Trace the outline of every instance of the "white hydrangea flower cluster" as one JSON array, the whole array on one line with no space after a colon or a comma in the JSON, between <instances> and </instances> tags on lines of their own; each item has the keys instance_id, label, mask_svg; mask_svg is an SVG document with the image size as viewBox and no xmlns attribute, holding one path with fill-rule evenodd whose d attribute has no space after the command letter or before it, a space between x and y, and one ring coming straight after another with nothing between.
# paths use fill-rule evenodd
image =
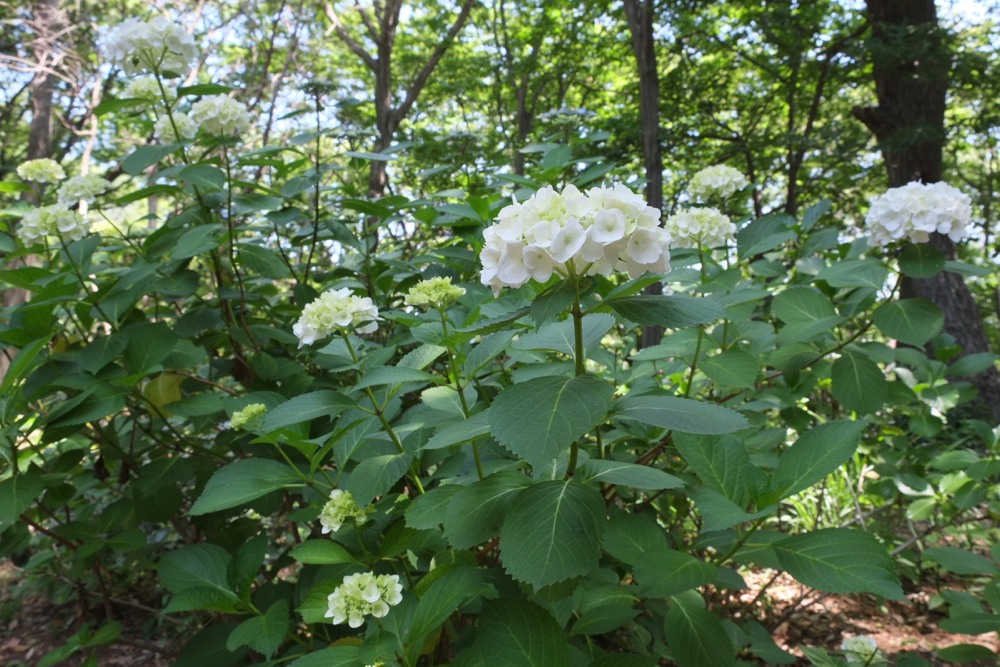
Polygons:
<instances>
[{"instance_id":1,"label":"white hydrangea flower cluster","mask_svg":"<svg viewBox=\"0 0 1000 667\"><path fill-rule=\"evenodd\" d=\"M745 176L737 169L724 165L713 165L698 172L693 176L688 188L688 193L696 199L703 201L710 199L726 199L746 187L749 183Z\"/></svg>"},{"instance_id":2,"label":"white hydrangea flower cluster","mask_svg":"<svg viewBox=\"0 0 1000 667\"><path fill-rule=\"evenodd\" d=\"M736 227L728 217L715 208L711 207L696 207L680 211L665 220L664 227L672 238L671 247L692 248L705 247L712 248L724 245L735 237Z\"/></svg>"},{"instance_id":3,"label":"white hydrangea flower cluster","mask_svg":"<svg viewBox=\"0 0 1000 667\"><path fill-rule=\"evenodd\" d=\"M185 74L193 61L197 58L198 50L192 37L183 27L163 17L157 17L148 22L144 22L137 19L127 19L113 28L106 37L105 52L107 59L113 64L121 67L127 74L132 75L148 72Z\"/></svg>"},{"instance_id":4,"label":"white hydrangea flower cluster","mask_svg":"<svg viewBox=\"0 0 1000 667\"><path fill-rule=\"evenodd\" d=\"M885 659L879 650L877 642L870 637L862 635L845 639L842 643L841 648L848 665L874 665L882 663Z\"/></svg>"},{"instance_id":5,"label":"white hydrangea flower cluster","mask_svg":"<svg viewBox=\"0 0 1000 667\"><path fill-rule=\"evenodd\" d=\"M89 231L89 225L83 216L60 205L52 205L34 209L26 213L17 226L17 233L26 247L30 247L48 236L60 236L66 240L73 241L83 238Z\"/></svg>"},{"instance_id":6,"label":"white hydrangea flower cluster","mask_svg":"<svg viewBox=\"0 0 1000 667\"><path fill-rule=\"evenodd\" d=\"M377 330L379 317L377 308L369 297L359 297L354 295L348 287L337 290L329 290L313 301L305 306L299 320L293 327L293 331L300 341L299 346L308 345L337 331L352 327L359 333L371 333Z\"/></svg>"},{"instance_id":7,"label":"white hydrangea flower cluster","mask_svg":"<svg viewBox=\"0 0 1000 667\"><path fill-rule=\"evenodd\" d=\"M669 270L670 235L659 226L660 211L647 205L641 196L620 184L613 187L596 187L583 193L571 185L558 194L552 187L544 187L523 203L514 202L500 211L496 220L484 233L485 246L479 255L482 263L481 282L492 287L495 296L505 286L518 287L533 279L544 283L555 273L562 275L607 275L622 269L635 278L646 272L662 273Z\"/></svg>"},{"instance_id":8,"label":"white hydrangea flower cluster","mask_svg":"<svg viewBox=\"0 0 1000 667\"><path fill-rule=\"evenodd\" d=\"M870 232L870 246L881 246L906 238L915 243L923 243L928 241L931 233L936 232L947 235L954 241L960 240L966 233L971 220L971 200L966 194L943 182L925 184L915 181L901 187L892 188L872 200L865 222Z\"/></svg>"},{"instance_id":9,"label":"white hydrangea flower cluster","mask_svg":"<svg viewBox=\"0 0 1000 667\"><path fill-rule=\"evenodd\" d=\"M463 296L466 292L465 288L453 285L451 277L435 277L419 282L410 288L404 298L404 303L411 306L441 308Z\"/></svg>"},{"instance_id":10,"label":"white hydrangea flower cluster","mask_svg":"<svg viewBox=\"0 0 1000 667\"><path fill-rule=\"evenodd\" d=\"M247 130L250 124L250 116L245 105L225 95L215 95L205 97L192 105L190 114L191 118L206 134L216 137L237 137Z\"/></svg>"},{"instance_id":11,"label":"white hydrangea flower cluster","mask_svg":"<svg viewBox=\"0 0 1000 667\"><path fill-rule=\"evenodd\" d=\"M154 136L162 142L171 143L190 139L194 138L198 130L198 125L189 115L179 112L174 112L170 115L164 114L159 116L154 125Z\"/></svg>"},{"instance_id":12,"label":"white hydrangea flower cluster","mask_svg":"<svg viewBox=\"0 0 1000 667\"><path fill-rule=\"evenodd\" d=\"M376 618L381 618L387 615L391 607L402 602L402 586L397 575L376 575L371 572L346 575L341 583L328 598L328 610L324 616L332 619L332 623L336 625L346 621L351 628L359 628L364 622L364 616L370 615Z\"/></svg>"},{"instance_id":13,"label":"white hydrangea flower cluster","mask_svg":"<svg viewBox=\"0 0 1000 667\"><path fill-rule=\"evenodd\" d=\"M65 178L66 174L61 165L53 159L47 158L38 159L27 161L18 166L16 172L21 179L41 183L55 183Z\"/></svg>"},{"instance_id":14,"label":"white hydrangea flower cluster","mask_svg":"<svg viewBox=\"0 0 1000 667\"><path fill-rule=\"evenodd\" d=\"M111 189L111 184L104 178L94 175L71 177L61 184L57 192L57 200L60 204L68 206L76 204L81 201L92 203L96 197Z\"/></svg>"},{"instance_id":15,"label":"white hydrangea flower cluster","mask_svg":"<svg viewBox=\"0 0 1000 667\"><path fill-rule=\"evenodd\" d=\"M128 99L141 99L153 102L157 102L161 100L165 94L167 101L173 101L177 99L177 92L172 86L164 86L162 92L160 86L155 77L140 77L130 81L123 92L122 97Z\"/></svg>"},{"instance_id":16,"label":"white hydrangea flower cluster","mask_svg":"<svg viewBox=\"0 0 1000 667\"><path fill-rule=\"evenodd\" d=\"M330 494L329 499L322 509L319 517L323 534L338 532L346 520L354 519L357 525L363 525L367 519L367 515L364 509L358 506L352 494L348 491L334 489Z\"/></svg>"}]
</instances>

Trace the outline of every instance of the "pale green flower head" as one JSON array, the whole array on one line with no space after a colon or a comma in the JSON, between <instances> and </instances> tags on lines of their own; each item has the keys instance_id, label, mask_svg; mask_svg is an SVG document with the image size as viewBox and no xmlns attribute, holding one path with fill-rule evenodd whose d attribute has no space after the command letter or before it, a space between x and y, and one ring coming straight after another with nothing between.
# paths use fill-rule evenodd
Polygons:
<instances>
[{"instance_id":1,"label":"pale green flower head","mask_svg":"<svg viewBox=\"0 0 1000 667\"><path fill-rule=\"evenodd\" d=\"M253 403L246 406L233 414L230 420L230 424L233 429L239 429L251 431L259 429L262 425L267 409L265 405L261 403Z\"/></svg>"},{"instance_id":2,"label":"pale green flower head","mask_svg":"<svg viewBox=\"0 0 1000 667\"><path fill-rule=\"evenodd\" d=\"M690 248L706 247L713 248L726 244L735 238L736 228L729 218L714 207L696 207L680 211L667 219L664 223L664 228L671 236L671 247Z\"/></svg>"},{"instance_id":3,"label":"pale green flower head","mask_svg":"<svg viewBox=\"0 0 1000 667\"><path fill-rule=\"evenodd\" d=\"M17 233L27 248L48 236L58 236L67 241L79 240L88 234L90 230L90 225L83 216L60 205L52 205L34 209L25 214L17 226Z\"/></svg>"},{"instance_id":4,"label":"pale green flower head","mask_svg":"<svg viewBox=\"0 0 1000 667\"><path fill-rule=\"evenodd\" d=\"M726 199L746 187L749 183L745 176L737 169L724 165L713 165L698 172L693 176L688 188L689 194L696 199L704 201L710 199Z\"/></svg>"},{"instance_id":5,"label":"pale green flower head","mask_svg":"<svg viewBox=\"0 0 1000 667\"><path fill-rule=\"evenodd\" d=\"M331 492L329 499L321 511L319 519L322 526L322 533L333 533L338 531L346 521L353 519L357 525L363 525L367 520L366 510L358 506L352 494L348 491L336 489Z\"/></svg>"},{"instance_id":6,"label":"pale green flower head","mask_svg":"<svg viewBox=\"0 0 1000 667\"><path fill-rule=\"evenodd\" d=\"M437 277L421 281L412 287L404 297L404 301L406 305L430 308L442 308L458 299L466 293L465 288L453 285L450 277Z\"/></svg>"},{"instance_id":7,"label":"pale green flower head","mask_svg":"<svg viewBox=\"0 0 1000 667\"><path fill-rule=\"evenodd\" d=\"M57 192L57 201L66 206L70 206L82 201L92 203L96 197L111 189L111 184L104 178L94 175L71 177L61 184Z\"/></svg>"},{"instance_id":8,"label":"pale green flower head","mask_svg":"<svg viewBox=\"0 0 1000 667\"><path fill-rule=\"evenodd\" d=\"M345 576L341 585L328 596L328 610L325 614L335 625L347 622L351 628L359 628L364 622L364 616L370 615L376 618L381 618L387 615L391 607L402 602L402 586L397 575L376 575L370 571Z\"/></svg>"},{"instance_id":9,"label":"pale green flower head","mask_svg":"<svg viewBox=\"0 0 1000 667\"><path fill-rule=\"evenodd\" d=\"M40 159L32 160L22 163L16 170L19 177L27 181L32 181L40 183L55 183L65 178L65 172L59 163L49 158L42 158Z\"/></svg>"},{"instance_id":10,"label":"pale green flower head","mask_svg":"<svg viewBox=\"0 0 1000 667\"><path fill-rule=\"evenodd\" d=\"M164 94L169 102L177 99L177 91L171 86L164 85L162 91L159 83L155 77L139 77L129 82L122 94L123 98L143 99L152 102L157 102L163 100Z\"/></svg>"},{"instance_id":11,"label":"pale green flower head","mask_svg":"<svg viewBox=\"0 0 1000 667\"><path fill-rule=\"evenodd\" d=\"M194 138L198 130L198 124L187 114L175 112L171 115L164 114L159 116L154 126L154 136L162 142L171 143Z\"/></svg>"},{"instance_id":12,"label":"pale green flower head","mask_svg":"<svg viewBox=\"0 0 1000 667\"><path fill-rule=\"evenodd\" d=\"M248 129L250 124L250 116L245 105L225 95L215 95L205 97L192 105L190 115L191 119L208 135L216 137L238 137Z\"/></svg>"}]
</instances>

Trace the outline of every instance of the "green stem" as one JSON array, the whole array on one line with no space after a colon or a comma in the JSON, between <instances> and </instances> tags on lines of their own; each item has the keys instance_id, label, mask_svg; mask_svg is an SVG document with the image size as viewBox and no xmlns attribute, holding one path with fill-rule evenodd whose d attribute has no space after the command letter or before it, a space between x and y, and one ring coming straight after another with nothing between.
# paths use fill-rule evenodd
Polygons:
<instances>
[{"instance_id":1,"label":"green stem","mask_svg":"<svg viewBox=\"0 0 1000 667\"><path fill-rule=\"evenodd\" d=\"M471 412L464 394L464 388L460 378L455 360L456 353L452 346L447 344L449 372L454 381L459 398L464 417L469 418ZM478 442L473 440L472 445L473 456L477 474L481 481L486 477L481 459ZM449 330L446 313L443 307L438 307L439 316L442 326L443 338L447 343L449 336Z\"/></svg>"},{"instance_id":2,"label":"green stem","mask_svg":"<svg viewBox=\"0 0 1000 667\"><path fill-rule=\"evenodd\" d=\"M696 371L701 349L704 332L703 328L699 324L695 350L692 360L687 381L683 395L684 397L688 397L691 391L693 384L693 379Z\"/></svg>"},{"instance_id":3,"label":"green stem","mask_svg":"<svg viewBox=\"0 0 1000 667\"><path fill-rule=\"evenodd\" d=\"M583 334L582 324L583 314L581 309L579 285L576 275L572 275L568 278L574 282L574 301L572 309L574 336L575 362L575 374L578 378L586 373L585 364ZM570 449L570 454L566 474L567 478L572 477L575 472L579 455L579 442L573 442Z\"/></svg>"},{"instance_id":4,"label":"green stem","mask_svg":"<svg viewBox=\"0 0 1000 667\"><path fill-rule=\"evenodd\" d=\"M365 387L364 390L370 401L374 412L399 453L405 453L406 451L398 435L392 427L385 415L383 409L384 406L379 403L370 387ZM410 466L410 472L411 478L420 494L426 493L420 479L414 462ZM350 356L355 364L359 363L359 358L346 332L342 332L342 336L348 349Z\"/></svg>"}]
</instances>

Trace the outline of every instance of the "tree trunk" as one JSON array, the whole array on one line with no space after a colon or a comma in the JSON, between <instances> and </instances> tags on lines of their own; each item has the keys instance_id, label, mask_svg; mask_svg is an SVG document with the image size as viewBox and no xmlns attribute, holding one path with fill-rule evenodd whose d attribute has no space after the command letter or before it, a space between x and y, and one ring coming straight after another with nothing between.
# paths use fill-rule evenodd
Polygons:
<instances>
[{"instance_id":1,"label":"tree trunk","mask_svg":"<svg viewBox=\"0 0 1000 667\"><path fill-rule=\"evenodd\" d=\"M26 160L32 160L52 156L53 104L56 81L54 72L58 51L58 43L65 27L66 20L57 0L38 0L33 5L30 23L35 36L32 42L32 48L36 69L29 87L32 115L30 124ZM24 303L28 300L28 291L22 288L10 287L0 292L0 307L6 310ZM17 350L6 348L0 355L0 381L5 376ZM40 185L33 184L32 189L23 194L22 199L35 206L40 205L42 190ZM33 263L31 255L7 262L5 268L9 270Z\"/></svg>"},{"instance_id":2,"label":"tree trunk","mask_svg":"<svg viewBox=\"0 0 1000 667\"><path fill-rule=\"evenodd\" d=\"M633 51L636 58L639 79L641 140L646 180L645 197L650 206L661 209L663 204L663 167L659 131L659 80L653 31L653 19L654 9L652 0L622 0L631 36ZM663 328L659 326L645 326L642 332L640 347L645 348L658 344L663 336ZM645 293L657 295L662 293L662 284L658 282L646 288Z\"/></svg>"},{"instance_id":3,"label":"tree trunk","mask_svg":"<svg viewBox=\"0 0 1000 667\"><path fill-rule=\"evenodd\" d=\"M945 105L951 57L939 26L933 0L866 0L872 31L870 45L878 107L856 107L852 113L875 134L884 158L890 187L899 187L913 181L931 183L942 179ZM922 297L935 303L945 315L945 329L962 346L963 354L990 351L978 306L961 276L950 272L942 272L930 278L914 279L904 277L900 293L905 297ZM973 378L982 402L995 418L1000 418L1000 374L992 368ZM950 260L955 258L955 244L946 236L933 233L930 243Z\"/></svg>"}]
</instances>

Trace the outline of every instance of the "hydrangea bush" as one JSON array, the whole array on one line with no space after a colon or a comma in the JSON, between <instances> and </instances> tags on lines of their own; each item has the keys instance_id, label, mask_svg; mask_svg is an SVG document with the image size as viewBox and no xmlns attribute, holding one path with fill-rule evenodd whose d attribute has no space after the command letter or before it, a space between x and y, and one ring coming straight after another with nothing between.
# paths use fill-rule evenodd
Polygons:
<instances>
[{"instance_id":1,"label":"hydrangea bush","mask_svg":"<svg viewBox=\"0 0 1000 667\"><path fill-rule=\"evenodd\" d=\"M272 663L292 666L543 665L736 665L738 660L792 661L739 599L747 566L781 570L821 592L904 597L890 551L895 536L866 531L860 507L893 504L928 514L926 497L900 497L897 482L915 483L908 445L912 432L931 438L968 394L958 378L993 359L947 364L914 351L941 331L941 313L925 300L896 298L900 270L925 276L945 266L929 253L890 257L831 228L830 202L817 202L800 216L731 217L702 206L663 216L630 187L625 170L614 185L593 186L568 158L555 181L477 192L466 208L398 195L373 202L340 196L311 132L266 148L244 143L253 132L239 92L208 84L177 88L167 85L195 59L190 36L173 23L129 21L108 33L105 56L135 79L120 88L133 122L145 122L162 143L137 147L122 159L116 182L73 181L13 224L21 256L36 252L44 265L7 270L2 279L32 292L0 327L3 344L20 349L3 381L3 434L13 443L0 486L3 554L21 554L45 540L27 568L56 571L101 598L113 571L156 573L165 615L187 618L195 629L177 665ZM984 426L982 455L963 449L964 494L934 506L935 520L956 521L995 491L996 477L985 464L1000 445ZM845 475L859 492L847 504L850 521L804 524L804 498ZM953 197L915 222L894 225L875 212L872 237L909 226L959 234ZM690 198L731 197L749 185L739 175L717 168L693 178ZM21 178L39 183L60 182L66 174L47 163L25 166ZM385 234L374 251L369 231L402 221L414 230L403 243ZM662 343L638 350L641 327L664 327ZM147 201L171 201L151 221ZM97 633L109 642L121 628L110 622ZM667 286L662 296L642 292L656 280ZM850 661L860 645L849 639L842 651Z\"/></svg>"}]
</instances>

